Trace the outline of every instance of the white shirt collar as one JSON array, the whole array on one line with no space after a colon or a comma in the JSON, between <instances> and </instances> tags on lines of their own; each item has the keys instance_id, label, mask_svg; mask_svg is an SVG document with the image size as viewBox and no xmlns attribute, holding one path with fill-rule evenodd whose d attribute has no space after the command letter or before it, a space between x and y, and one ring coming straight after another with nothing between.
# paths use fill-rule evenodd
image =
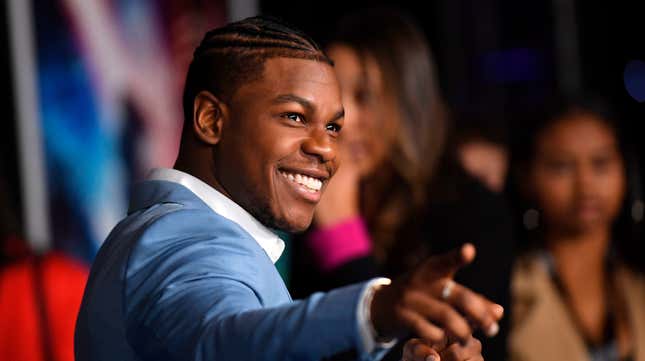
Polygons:
<instances>
[{"instance_id":1,"label":"white shirt collar","mask_svg":"<svg viewBox=\"0 0 645 361\"><path fill-rule=\"evenodd\" d=\"M194 176L174 169L164 168L155 168L150 173L147 179L152 180L158 180L174 182L183 185L195 194L215 212L220 215L236 223L254 238L259 245L263 248L273 263L278 260L285 248L285 243L275 234L268 228L262 224L249 213L233 201L218 191Z\"/></svg>"}]
</instances>

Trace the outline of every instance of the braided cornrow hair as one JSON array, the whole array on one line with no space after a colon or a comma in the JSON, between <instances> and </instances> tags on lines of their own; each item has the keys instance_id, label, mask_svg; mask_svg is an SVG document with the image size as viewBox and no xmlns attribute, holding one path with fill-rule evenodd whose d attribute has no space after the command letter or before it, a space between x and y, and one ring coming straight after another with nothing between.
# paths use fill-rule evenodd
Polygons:
<instances>
[{"instance_id":1,"label":"braided cornrow hair","mask_svg":"<svg viewBox=\"0 0 645 361\"><path fill-rule=\"evenodd\" d=\"M318 61L333 65L332 61L328 58L316 43L306 34L275 18L266 16L259 16L249 18L209 31L196 49L188 71L183 97L184 115L186 122L192 122L194 97L201 91L207 90L227 102L240 85L257 79L262 75L264 63L269 58L282 57L304 59Z\"/></svg>"}]
</instances>

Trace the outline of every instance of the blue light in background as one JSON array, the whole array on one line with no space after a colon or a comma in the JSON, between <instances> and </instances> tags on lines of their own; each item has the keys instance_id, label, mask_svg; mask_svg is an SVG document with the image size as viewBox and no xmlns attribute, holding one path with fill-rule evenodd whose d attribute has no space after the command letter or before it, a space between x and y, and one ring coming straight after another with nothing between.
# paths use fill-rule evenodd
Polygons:
<instances>
[{"instance_id":1,"label":"blue light in background","mask_svg":"<svg viewBox=\"0 0 645 361\"><path fill-rule=\"evenodd\" d=\"M626 66L624 72L624 84L627 91L632 98L639 102L645 101L645 62L637 60L631 60Z\"/></svg>"},{"instance_id":2,"label":"blue light in background","mask_svg":"<svg viewBox=\"0 0 645 361\"><path fill-rule=\"evenodd\" d=\"M545 68L542 54L534 49L524 48L509 49L489 52L484 54L481 59L481 64L484 81L497 84L505 84L537 81L544 78Z\"/></svg>"}]
</instances>

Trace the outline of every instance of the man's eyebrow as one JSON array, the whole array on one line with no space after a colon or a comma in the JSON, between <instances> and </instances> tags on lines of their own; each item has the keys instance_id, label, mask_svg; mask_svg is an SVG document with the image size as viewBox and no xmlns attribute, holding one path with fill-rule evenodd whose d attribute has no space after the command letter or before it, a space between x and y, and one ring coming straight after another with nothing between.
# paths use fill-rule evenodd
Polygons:
<instances>
[{"instance_id":1,"label":"man's eyebrow","mask_svg":"<svg viewBox=\"0 0 645 361\"><path fill-rule=\"evenodd\" d=\"M293 94L284 94L276 97L273 102L276 103L286 103L295 102L299 104L309 111L313 111L316 106L306 99ZM339 109L330 120L331 123L345 117L345 112L344 108Z\"/></svg>"},{"instance_id":2,"label":"man's eyebrow","mask_svg":"<svg viewBox=\"0 0 645 361\"><path fill-rule=\"evenodd\" d=\"M334 122L342 118L344 118L345 114L344 108L335 113L335 115L331 118L330 122Z\"/></svg>"},{"instance_id":3,"label":"man's eyebrow","mask_svg":"<svg viewBox=\"0 0 645 361\"><path fill-rule=\"evenodd\" d=\"M298 103L309 111L313 111L315 107L314 106L309 100L303 98L296 95L290 94L284 94L276 97L273 102L276 103L287 103L294 102Z\"/></svg>"}]
</instances>

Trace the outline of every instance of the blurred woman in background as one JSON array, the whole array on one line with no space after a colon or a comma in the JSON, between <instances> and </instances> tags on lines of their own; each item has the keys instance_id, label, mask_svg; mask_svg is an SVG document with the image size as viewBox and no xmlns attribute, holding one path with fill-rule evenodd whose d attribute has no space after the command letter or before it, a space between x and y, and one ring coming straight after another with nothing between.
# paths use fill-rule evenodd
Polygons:
<instances>
[{"instance_id":1,"label":"blurred woman in background","mask_svg":"<svg viewBox=\"0 0 645 361\"><path fill-rule=\"evenodd\" d=\"M517 262L513 278L513 318L509 344L511 359L524 361L554 359L575 361L580 360L645 360L645 283L642 275L629 269L621 256L621 244L628 242L627 235L615 229L626 195L626 168L618 134L606 105L590 98L558 101L548 107L525 152L520 152L520 177L523 193L533 207L524 215L526 226L532 229L535 240L530 250Z\"/></svg>"},{"instance_id":2,"label":"blurred woman in background","mask_svg":"<svg viewBox=\"0 0 645 361\"><path fill-rule=\"evenodd\" d=\"M392 9L380 8L354 14L341 21L336 38L327 48L327 53L334 61L341 88L346 115L342 146L343 165L326 191L326 198L318 205L315 222L318 227L325 227L360 216L364 220L372 238L373 255L381 263L385 263L390 249L394 246L403 224L416 215L426 202L428 184L436 167L445 138L445 108L440 95L432 58L423 33L409 17Z\"/></svg>"},{"instance_id":3,"label":"blurred woman in background","mask_svg":"<svg viewBox=\"0 0 645 361\"><path fill-rule=\"evenodd\" d=\"M390 277L401 275L432 252L443 240L435 237L427 219L433 176L439 165L446 136L446 109L440 94L431 53L421 30L410 17L392 8L374 8L346 16L340 23L334 39L327 47L327 54L335 61L335 69L340 82L345 113L345 124L340 142L342 165L328 186L324 196L317 206L312 230L303 236L304 240L293 243L294 250L291 292L296 297L360 281L384 274ZM465 282L457 277L457 281L480 292L506 307L498 295L507 292L510 266L499 275L476 258L475 271L483 276L482 269L490 269L486 274L492 280L494 292L483 292L477 284ZM490 344L491 340L483 340L483 355L492 359L503 359L505 349L504 336L497 336L495 345ZM480 254L484 253L481 244L471 237L451 241L450 249L469 241L476 245ZM459 238L456 229L450 237ZM437 248L443 251L449 248L444 245ZM504 263L488 258L490 262Z\"/></svg>"}]
</instances>

